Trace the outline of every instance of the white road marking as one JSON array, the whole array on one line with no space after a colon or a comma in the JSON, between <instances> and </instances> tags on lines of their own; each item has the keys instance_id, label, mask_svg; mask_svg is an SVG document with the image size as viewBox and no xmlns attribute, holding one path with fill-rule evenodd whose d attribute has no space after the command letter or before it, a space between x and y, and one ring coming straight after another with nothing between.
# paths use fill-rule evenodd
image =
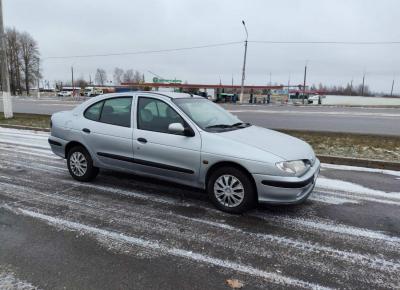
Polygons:
<instances>
[{"instance_id":1,"label":"white road marking","mask_svg":"<svg viewBox=\"0 0 400 290\"><path fill-rule=\"evenodd\" d=\"M323 112L319 111L302 111L280 110L252 110L241 109L237 110L227 110L233 114L238 113L244 113L269 114L302 115L330 115L337 116L360 117L374 117L395 118L400 118L400 114L390 113L362 112L348 112L334 111L326 112L328 111Z\"/></svg>"}]
</instances>

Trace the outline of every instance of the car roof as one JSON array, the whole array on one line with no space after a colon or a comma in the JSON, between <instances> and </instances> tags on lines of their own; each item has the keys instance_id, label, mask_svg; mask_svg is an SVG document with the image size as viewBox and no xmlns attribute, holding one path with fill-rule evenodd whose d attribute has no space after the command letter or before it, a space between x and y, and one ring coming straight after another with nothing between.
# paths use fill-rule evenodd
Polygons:
<instances>
[{"instance_id":1,"label":"car roof","mask_svg":"<svg viewBox=\"0 0 400 290\"><path fill-rule=\"evenodd\" d=\"M187 98L202 98L202 97L194 94L175 92L169 92L151 91L137 91L133 93L139 94L142 93L150 94L154 94L168 97L172 99Z\"/></svg>"}]
</instances>

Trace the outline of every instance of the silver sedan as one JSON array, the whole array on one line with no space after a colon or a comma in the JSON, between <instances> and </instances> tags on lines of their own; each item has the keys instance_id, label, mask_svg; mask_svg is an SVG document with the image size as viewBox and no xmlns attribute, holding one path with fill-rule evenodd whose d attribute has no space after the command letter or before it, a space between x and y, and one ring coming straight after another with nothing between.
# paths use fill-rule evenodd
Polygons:
<instances>
[{"instance_id":1,"label":"silver sedan","mask_svg":"<svg viewBox=\"0 0 400 290\"><path fill-rule=\"evenodd\" d=\"M233 213L240 213L253 207L257 202L281 204L291 204L300 203L307 199L313 189L319 172L320 164L311 147L305 142L290 136L243 122L219 106L208 100L198 96L182 93L133 92L98 96L87 101L70 111L54 113L51 119L51 134L49 142L54 153L67 159L67 166L72 177L79 181L88 182L96 177L100 168L131 172L137 175L147 176L205 189L213 203L221 210Z\"/></svg>"}]
</instances>

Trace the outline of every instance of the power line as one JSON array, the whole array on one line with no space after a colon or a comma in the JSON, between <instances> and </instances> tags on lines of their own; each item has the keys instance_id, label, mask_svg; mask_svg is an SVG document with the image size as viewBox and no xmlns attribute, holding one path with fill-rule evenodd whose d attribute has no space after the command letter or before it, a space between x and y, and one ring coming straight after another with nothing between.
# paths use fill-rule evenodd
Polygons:
<instances>
[{"instance_id":1,"label":"power line","mask_svg":"<svg viewBox=\"0 0 400 290\"><path fill-rule=\"evenodd\" d=\"M200 49L207 48L218 47L234 45L243 43L243 41L237 41L235 42L231 42L212 44L196 46L166 49L156 50L148 50L128 52L111 53L99 54L74 55L68 56L52 56L42 58L44 59L61 59L82 58L102 57L115 56L134 55L145 54L162 53L166 52L170 52L190 50Z\"/></svg>"},{"instance_id":2,"label":"power line","mask_svg":"<svg viewBox=\"0 0 400 290\"><path fill-rule=\"evenodd\" d=\"M400 44L400 41L282 41L262 40L254 40L248 42L252 43L279 44L326 44L331 45L329 44L338 45L396 45Z\"/></svg>"},{"instance_id":3,"label":"power line","mask_svg":"<svg viewBox=\"0 0 400 290\"><path fill-rule=\"evenodd\" d=\"M168 49L153 50L149 50L126 52L117 52L113 53L93 54L79 55L55 56L51 56L42 58L43 60L50 59L64 59L83 58L104 57L115 56L136 55L145 54L164 53L180 51L192 50L208 48L228 46L239 44L243 44L243 41L236 41L234 42L228 42L187 47L174 48ZM400 41L284 41L262 40L250 40L249 43L260 44L304 44L337 45L399 45Z\"/></svg>"}]
</instances>

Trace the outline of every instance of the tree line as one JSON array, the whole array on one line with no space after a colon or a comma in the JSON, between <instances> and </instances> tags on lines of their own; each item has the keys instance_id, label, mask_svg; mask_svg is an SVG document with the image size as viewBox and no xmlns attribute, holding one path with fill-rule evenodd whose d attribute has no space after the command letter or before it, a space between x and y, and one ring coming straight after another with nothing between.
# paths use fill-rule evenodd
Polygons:
<instances>
[{"instance_id":1,"label":"tree line","mask_svg":"<svg viewBox=\"0 0 400 290\"><path fill-rule=\"evenodd\" d=\"M324 92L325 94L334 95L348 95L359 96L363 95L364 96L368 96L375 95L375 93L371 92L371 91L367 85L362 86L362 84L353 86L350 82L345 86L335 86L337 85L330 86L324 85L320 83L317 87L314 83L310 88L311 90L315 90Z\"/></svg>"},{"instance_id":2,"label":"tree line","mask_svg":"<svg viewBox=\"0 0 400 290\"><path fill-rule=\"evenodd\" d=\"M116 67L113 72L113 84L115 85L119 85L122 83L145 83L145 79L144 74L139 72L140 71L135 71L132 69L124 70L118 67ZM108 79L107 74L105 70L101 68L96 69L95 79L95 83L98 85L106 85L108 81Z\"/></svg>"},{"instance_id":3,"label":"tree line","mask_svg":"<svg viewBox=\"0 0 400 290\"><path fill-rule=\"evenodd\" d=\"M21 94L24 92L29 95L31 87L38 84L38 80L41 76L39 67L40 63L40 55L37 41L27 32L21 32L13 28L7 28L5 32L6 48L6 52L8 63L8 67L10 82L10 90L13 95ZM1 71L0 76L1 78Z\"/></svg>"}]
</instances>

